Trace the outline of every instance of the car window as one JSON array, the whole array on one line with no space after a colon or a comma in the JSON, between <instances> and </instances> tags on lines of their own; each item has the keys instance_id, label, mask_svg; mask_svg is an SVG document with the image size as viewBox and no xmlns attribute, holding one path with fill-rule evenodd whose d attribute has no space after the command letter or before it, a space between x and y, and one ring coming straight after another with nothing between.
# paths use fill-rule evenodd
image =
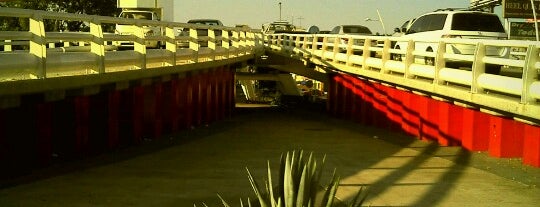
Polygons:
<instances>
[{"instance_id":1,"label":"car window","mask_svg":"<svg viewBox=\"0 0 540 207\"><path fill-rule=\"evenodd\" d=\"M343 29L344 33L351 34L372 34L370 30L366 27L358 26L344 26Z\"/></svg>"},{"instance_id":2,"label":"car window","mask_svg":"<svg viewBox=\"0 0 540 207\"><path fill-rule=\"evenodd\" d=\"M338 34L340 30L340 26L335 26L337 27L334 27L330 33L333 34Z\"/></svg>"},{"instance_id":3,"label":"car window","mask_svg":"<svg viewBox=\"0 0 540 207\"><path fill-rule=\"evenodd\" d=\"M475 31L496 32L500 32L504 33L505 31L499 19L496 15L492 15L476 13L457 13L453 15L452 30L467 31Z\"/></svg>"},{"instance_id":4,"label":"car window","mask_svg":"<svg viewBox=\"0 0 540 207\"><path fill-rule=\"evenodd\" d=\"M411 27L407 33L408 34L420 32L434 31L443 29L447 16L447 14L429 14L431 15L426 15L421 17L415 21L414 22Z\"/></svg>"}]
</instances>

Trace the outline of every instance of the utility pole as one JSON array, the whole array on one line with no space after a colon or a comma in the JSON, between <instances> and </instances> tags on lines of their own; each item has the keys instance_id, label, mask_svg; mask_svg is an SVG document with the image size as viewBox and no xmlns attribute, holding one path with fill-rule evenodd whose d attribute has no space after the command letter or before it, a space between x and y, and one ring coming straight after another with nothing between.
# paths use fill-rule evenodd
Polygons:
<instances>
[{"instance_id":1,"label":"utility pole","mask_svg":"<svg viewBox=\"0 0 540 207\"><path fill-rule=\"evenodd\" d=\"M302 25L302 20L305 19L301 16L296 18L299 20L299 26L301 29Z\"/></svg>"},{"instance_id":2,"label":"utility pole","mask_svg":"<svg viewBox=\"0 0 540 207\"><path fill-rule=\"evenodd\" d=\"M281 8L282 4L283 3L279 2L279 21L283 20L282 19L281 12Z\"/></svg>"}]
</instances>

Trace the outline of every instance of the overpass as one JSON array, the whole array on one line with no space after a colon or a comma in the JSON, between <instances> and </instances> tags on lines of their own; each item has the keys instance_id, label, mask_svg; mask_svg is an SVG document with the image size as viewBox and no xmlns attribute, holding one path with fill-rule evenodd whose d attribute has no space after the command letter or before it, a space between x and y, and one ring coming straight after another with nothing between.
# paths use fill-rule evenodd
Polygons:
<instances>
[{"instance_id":1,"label":"overpass","mask_svg":"<svg viewBox=\"0 0 540 207\"><path fill-rule=\"evenodd\" d=\"M394 37L370 36L339 36L316 34L263 34L256 30L108 17L4 8L0 8L0 16L18 18L29 22L28 31L0 31L0 43L3 47L0 57L0 162L9 169L23 169L49 165L54 157L80 158L85 156L140 143L147 139L159 139L162 135L208 124L232 115L235 103L235 80L265 79L291 83L290 72L321 81L325 86L328 113L366 125L387 129L436 142L443 146L459 146L472 151L487 151L491 156L503 158L521 158L524 164L540 167L540 118L539 43L507 40L484 40L438 39L421 41L437 43L439 49L435 52L415 50L413 40ZM44 24L49 21L79 21L89 25L89 32L63 32L45 31ZM129 35L106 33L105 29L116 24L132 24L137 32ZM475 53L470 55L445 53L446 45L467 45L476 47ZM245 73L247 67L269 67L281 71L281 75ZM506 58L486 56L487 48L502 48L512 52ZM158 26L167 31L162 35L148 35L144 33L145 26ZM133 41L133 49L119 50L111 44L116 41ZM470 67L454 67L445 64L450 58L470 62ZM485 74L485 64L501 65L501 74ZM358 39L365 43L377 42L379 44L340 44L341 38ZM147 41L160 41L165 43L163 48L146 48ZM398 42L407 42L408 47L401 50L391 47ZM208 29L208 36L197 36L197 29ZM435 59L433 66L420 61L427 58ZM185 28L189 28L189 35L184 36L177 33ZM1 172L9 176L16 174L15 170ZM216 36L218 29L222 35Z\"/></svg>"}]
</instances>

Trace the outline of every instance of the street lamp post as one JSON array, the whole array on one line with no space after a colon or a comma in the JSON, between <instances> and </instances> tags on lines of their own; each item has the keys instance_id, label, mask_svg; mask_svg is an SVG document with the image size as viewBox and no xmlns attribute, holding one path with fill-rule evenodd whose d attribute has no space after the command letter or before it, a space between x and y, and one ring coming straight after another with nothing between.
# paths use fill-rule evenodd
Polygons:
<instances>
[{"instance_id":1,"label":"street lamp post","mask_svg":"<svg viewBox=\"0 0 540 207\"><path fill-rule=\"evenodd\" d=\"M379 11L377 8L378 19L373 19L369 18L369 17L364 20L367 21L379 21L381 24L383 31L385 37L387 35L386 32L385 26Z\"/></svg>"}]
</instances>

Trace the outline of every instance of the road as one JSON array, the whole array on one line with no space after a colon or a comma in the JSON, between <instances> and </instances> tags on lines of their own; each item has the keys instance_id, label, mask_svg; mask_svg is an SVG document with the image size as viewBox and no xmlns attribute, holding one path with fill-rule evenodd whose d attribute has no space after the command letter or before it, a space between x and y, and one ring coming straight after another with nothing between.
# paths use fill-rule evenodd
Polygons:
<instances>
[{"instance_id":1,"label":"road","mask_svg":"<svg viewBox=\"0 0 540 207\"><path fill-rule=\"evenodd\" d=\"M277 170L280 154L290 150L301 149L313 153L319 160L326 154L325 179L329 179L334 168L343 180L338 192L339 199L347 200L361 185L368 188L368 206L536 206L540 201L540 170L521 165L519 160L490 158L483 153L470 153L455 147L441 147L436 144L417 140L407 136L328 117L315 108L303 107L297 108L237 108L234 116L224 121L197 128L132 147L75 162L62 164L39 170L0 189L0 206L192 206L204 202L210 206L220 206L217 192L231 203L238 204L238 198L253 197L245 169L249 168L257 179L262 181L266 172L266 162L270 161L272 168Z\"/></svg>"}]
</instances>

